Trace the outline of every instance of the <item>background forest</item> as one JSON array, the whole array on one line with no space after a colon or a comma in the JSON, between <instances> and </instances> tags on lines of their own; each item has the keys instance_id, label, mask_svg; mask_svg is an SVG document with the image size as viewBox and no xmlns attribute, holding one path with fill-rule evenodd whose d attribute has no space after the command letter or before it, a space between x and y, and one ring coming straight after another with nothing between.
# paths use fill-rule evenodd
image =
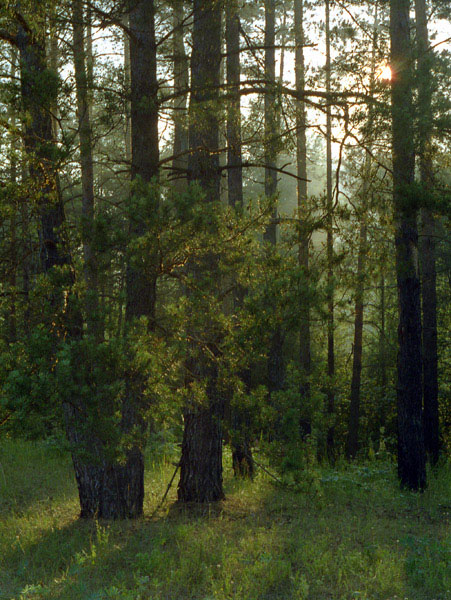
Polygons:
<instances>
[{"instance_id":1,"label":"background forest","mask_svg":"<svg viewBox=\"0 0 451 600\"><path fill-rule=\"evenodd\" d=\"M0 512L7 525L0 532L8 573L0 598L397 598L446 598L450 587L445 546L440 545L449 508L450 388L450 195L451 69L450 6L446 0L346 0L192 0L0 0L0 476ZM329 529L344 506L345 518L359 519L363 544L390 526L402 547L355 556L352 527L341 534L350 543L324 561L295 553L301 522L309 522L320 548L332 545L322 532L319 513ZM285 515L277 535L288 540L286 549L252 529L256 557L246 575L231 542L239 532L226 526L218 547L220 510L215 502L225 500L231 523L243 516L245 530ZM26 535L23 520L41 502L44 531L63 531L37 563L30 558L37 551L34 524ZM98 525L97 519L131 519L151 515L138 536L156 538L155 555L143 549L130 524ZM157 502L174 480L172 521L152 522L162 505ZM109 555L124 535L131 547L119 552L133 567L122 572ZM199 556L184 566L181 543L199 535ZM402 553L405 572L387 572L391 552ZM101 572L97 556L108 565L99 584L80 583ZM212 568L230 555L232 561L219 577ZM430 563L412 560L418 546ZM418 524L410 531L410 511L418 511ZM75 513L96 522L73 523ZM373 562L384 566L369 581ZM17 549L8 536L17 526ZM206 568L190 579L195 563ZM297 569L298 561L312 569L312 574ZM54 560L63 541L69 549ZM177 561L165 544L181 553ZM370 522L365 505L375 509Z\"/></svg>"}]
</instances>

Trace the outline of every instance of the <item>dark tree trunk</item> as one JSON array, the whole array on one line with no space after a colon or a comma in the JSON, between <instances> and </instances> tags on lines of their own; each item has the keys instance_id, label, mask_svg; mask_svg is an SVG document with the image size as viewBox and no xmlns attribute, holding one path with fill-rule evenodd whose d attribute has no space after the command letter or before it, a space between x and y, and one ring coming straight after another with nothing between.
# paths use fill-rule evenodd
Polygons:
<instances>
[{"instance_id":1,"label":"dark tree trunk","mask_svg":"<svg viewBox=\"0 0 451 600\"><path fill-rule=\"evenodd\" d=\"M89 461L75 457L74 461L81 505L81 516L109 519L136 518L142 515L144 492L144 468L143 451L146 427L142 412L144 407L143 394L144 381L140 375L127 375L121 413L119 443L123 445L128 437L133 437L133 441L123 448L126 459L122 462L108 456L105 441L76 427L70 427L73 443L89 452ZM153 2L148 0L132 1L129 16L130 39L131 113L131 179L139 180L138 188L141 192L141 185L153 183L158 171L159 152L158 145L158 116L156 64L156 50ZM144 268L131 261L127 264L126 281L126 306L125 317L127 330L131 329L135 320L143 316L148 318L149 328L153 328L155 315L156 275L154 256L149 256ZM129 238L134 239L146 233L146 224L142 214L133 213L130 219ZM76 422L79 417L71 406L66 413L66 419L69 424ZM143 193L152 195L152 190L146 188ZM153 203L155 198L145 198L149 203Z\"/></svg>"},{"instance_id":2,"label":"dark tree trunk","mask_svg":"<svg viewBox=\"0 0 451 600\"><path fill-rule=\"evenodd\" d=\"M277 196L277 154L278 112L276 108L276 72L275 49L275 36L276 4L275 0L265 0L265 78L267 82L264 99L265 145L265 195L272 205L271 220L264 233L264 241L274 247L277 242ZM269 394L282 389L285 381L285 364L283 352L284 335L280 326L276 326L271 337L267 363L267 381Z\"/></svg>"},{"instance_id":3,"label":"dark tree trunk","mask_svg":"<svg viewBox=\"0 0 451 600\"><path fill-rule=\"evenodd\" d=\"M308 224L307 187L307 165L306 110L305 103L301 100L297 100L296 120L297 140L297 174L299 178L297 182L297 200L299 224L299 240L298 259L303 275L302 288L307 291L301 295L301 303L299 337L299 360L302 381L300 389L301 403L305 402L310 397L311 353L310 314L310 301L308 288L309 278L309 244L310 236ZM295 62L296 90L300 95L305 91L305 74L304 47L305 42L304 29L304 0L294 0L295 30L295 41L296 47ZM300 426L302 435L311 434L311 422L305 415L301 419ZM301 415L303 413L301 404Z\"/></svg>"},{"instance_id":4,"label":"dark tree trunk","mask_svg":"<svg viewBox=\"0 0 451 600\"><path fill-rule=\"evenodd\" d=\"M353 365L351 385L349 420L348 424L348 434L346 446L346 455L348 460L356 457L359 444L360 409L363 338L364 308L364 293L366 269L367 239L367 218L368 206L371 184L372 152L374 120L374 108L370 105L367 130L369 138L366 142L362 191L358 255L356 285L353 355ZM370 96L374 94L377 43L378 37L378 7L376 3L373 33L370 74Z\"/></svg>"},{"instance_id":5,"label":"dark tree trunk","mask_svg":"<svg viewBox=\"0 0 451 600\"><path fill-rule=\"evenodd\" d=\"M420 255L422 298L423 332L423 413L425 446L432 465L438 462L440 446L439 435L438 384L437 329L437 309L435 239L436 232L434 216L429 208L423 207L421 211L421 222ZM431 62L433 58L429 43L425 0L415 0L415 6L418 60L418 113L420 181L426 189L432 193L434 184L431 141L432 135L432 83Z\"/></svg>"},{"instance_id":6,"label":"dark tree trunk","mask_svg":"<svg viewBox=\"0 0 451 600\"><path fill-rule=\"evenodd\" d=\"M228 190L228 199L229 205L241 211L243 207L242 151L241 146L241 126L240 85L240 21L238 13L237 0L230 0L226 6L226 38L227 60L227 90L229 97L227 109L227 136Z\"/></svg>"},{"instance_id":7,"label":"dark tree trunk","mask_svg":"<svg viewBox=\"0 0 451 600\"><path fill-rule=\"evenodd\" d=\"M214 412L214 406L207 409L200 408L193 410L185 411L184 420L184 431L181 462L181 475L178 490L178 500L184 502L194 502L198 503L219 501L224 498L222 483L222 455L221 414ZM213 382L217 374L213 372L209 374ZM214 387L210 392L209 396L218 393Z\"/></svg>"},{"instance_id":8,"label":"dark tree trunk","mask_svg":"<svg viewBox=\"0 0 451 600\"><path fill-rule=\"evenodd\" d=\"M56 267L69 265L67 285L71 288L75 282L68 245L63 236L65 220L63 205L58 183L58 175L54 164L51 159L53 140L51 112L49 108L54 102L50 94L42 95L42 86L36 85L46 72L45 40L38 34L20 27L17 36L17 41L21 59L21 86L23 106L29 117L26 121L25 134L25 149L29 157L29 172L39 194L40 202L39 207L40 213L41 267L44 273L49 274ZM104 470L97 451L99 443L95 435L89 431L85 424L86 417L85 410L76 400L71 404L64 404L63 408L67 437L73 448L72 456L78 488L81 508L81 516L103 516L100 509L104 479ZM69 296L63 323L53 317L54 321L58 323L58 331L74 340L80 339L82 334L82 317L71 296ZM54 292L50 300L55 316L62 311L59 294ZM81 458L82 453L89 453L89 459ZM42 19L42 31L44 31L44 19Z\"/></svg>"},{"instance_id":9,"label":"dark tree trunk","mask_svg":"<svg viewBox=\"0 0 451 600\"><path fill-rule=\"evenodd\" d=\"M188 156L188 145L189 147L187 120L187 92L189 84L189 62L186 54L184 40L183 15L184 0L175 0L173 6L173 23L174 31L173 35L174 87L174 92L179 95L174 101L174 135L173 152L174 158L172 163L174 183L174 190L178 193L182 193L186 190L187 178Z\"/></svg>"},{"instance_id":10,"label":"dark tree trunk","mask_svg":"<svg viewBox=\"0 0 451 600\"><path fill-rule=\"evenodd\" d=\"M10 227L10 258L8 282L10 297L10 301L8 319L8 342L12 344L17 341L17 325L16 302L17 270L18 263L17 256L17 226L18 204L13 195L13 202ZM10 155L9 159L10 167L10 181L14 186L17 182L17 143L15 139L11 137L11 144L9 150ZM11 79L13 80L17 75L18 57L17 48L11 47ZM12 132L16 125L16 118L14 108L9 111L9 120Z\"/></svg>"},{"instance_id":11,"label":"dark tree trunk","mask_svg":"<svg viewBox=\"0 0 451 600\"><path fill-rule=\"evenodd\" d=\"M217 385L217 366L215 360L218 340L214 338L215 325L206 323L198 332L193 324L189 323L191 338L204 339L210 352L191 346L190 351L191 355L187 362L187 384L198 381L206 384L206 399L204 404L197 403L195 398L185 410L180 479L178 487L178 497L180 502L208 502L222 500L224 496L222 485L222 434L221 421L223 408ZM217 105L219 94L221 51L221 6L217 0L194 0L193 7L194 22L193 27L191 67L191 85L189 143L191 151L188 166L189 180L200 185L205 195L204 202L218 202L220 198L220 180L218 151L219 141L219 129ZM205 273L215 273L217 266L217 257L210 253L199 266L190 265L193 277L200 280Z\"/></svg>"},{"instance_id":12,"label":"dark tree trunk","mask_svg":"<svg viewBox=\"0 0 451 600\"><path fill-rule=\"evenodd\" d=\"M394 206L396 231L395 236L397 281L399 304L397 405L398 409L398 473L402 487L421 491L426 485L425 454L422 421L422 373L421 340L420 288L417 259L418 240L416 211L409 201L409 195L414 179L414 149L412 101L411 47L410 36L409 0L390 0L390 24L392 83L392 135Z\"/></svg>"},{"instance_id":13,"label":"dark tree trunk","mask_svg":"<svg viewBox=\"0 0 451 600\"><path fill-rule=\"evenodd\" d=\"M271 214L271 223L267 226L264 236L265 241L275 246L277 238L277 227L276 223L277 211L276 199L277 189L277 173L275 169L277 161L277 137L278 123L276 107L276 75L275 52L275 21L276 5L275 0L265 0L265 78L267 82L264 99L265 143L265 197L271 200L273 207Z\"/></svg>"},{"instance_id":14,"label":"dark tree trunk","mask_svg":"<svg viewBox=\"0 0 451 600\"><path fill-rule=\"evenodd\" d=\"M326 245L327 249L327 363L328 386L327 391L327 411L329 419L329 424L327 434L327 453L329 460L335 461L335 385L334 381L335 375L334 327L334 275L333 271L334 253L333 222L333 199L332 176L332 132L330 96L327 101L326 114L326 170L327 176L326 189L327 235ZM326 0L326 93L331 94L331 63L330 40L330 1Z\"/></svg>"},{"instance_id":15,"label":"dark tree trunk","mask_svg":"<svg viewBox=\"0 0 451 600\"><path fill-rule=\"evenodd\" d=\"M227 92L230 98L227 107L227 136L228 194L228 204L241 214L243 210L243 187L242 164L241 132L240 77L240 21L238 13L238 4L236 0L230 0L226 5L226 39L227 61ZM252 477L254 472L254 465L249 435L249 420L242 407L234 407L231 411L231 430L232 462L235 476L244 477ZM239 309L242 305L245 294L245 290L239 287L234 302L234 308ZM248 367L241 375L241 379L245 383L248 393L250 389L250 372Z\"/></svg>"},{"instance_id":16,"label":"dark tree trunk","mask_svg":"<svg viewBox=\"0 0 451 600\"><path fill-rule=\"evenodd\" d=\"M358 449L360 407L360 396L362 361L363 335L363 319L364 313L363 294L365 275L365 259L367 240L367 229L365 220L365 216L362 216L360 225L359 244L355 305L354 337L353 354L353 365L351 387L349 420L348 423L348 434L346 448L346 455L348 459L355 458Z\"/></svg>"},{"instance_id":17,"label":"dark tree trunk","mask_svg":"<svg viewBox=\"0 0 451 600\"><path fill-rule=\"evenodd\" d=\"M89 95L85 45L85 32L82 0L73 0L72 7L73 45L77 103L77 109L80 144L80 159L82 186L82 232L84 263L84 274L86 286L86 293L85 306L88 331L99 342L102 338L102 325L99 312L98 263L96 252L93 247L94 233L94 173L92 149L92 136Z\"/></svg>"},{"instance_id":18,"label":"dark tree trunk","mask_svg":"<svg viewBox=\"0 0 451 600\"><path fill-rule=\"evenodd\" d=\"M131 179L138 181L138 191L141 185L148 185L143 190L149 205L156 208L157 191L150 187L157 184L159 156L158 113L157 50L154 25L155 12L153 0L131 0L129 7L131 104ZM122 407L121 429L124 437L134 435L135 439L130 448L126 449L126 464L112 464L107 467L109 479L118 481L116 488L107 486L109 518L136 518L142 514L144 493L144 466L143 451L145 443L146 424L143 415L144 404L143 395L145 382L140 374L128 374L125 384L125 395ZM126 304L125 315L126 327L129 331L138 318L147 317L149 329L153 329L155 321L156 287L157 270L155 255L146 256L145 266L132 260L128 262L126 270ZM130 214L129 238L135 239L145 234L147 230L144 214Z\"/></svg>"}]
</instances>

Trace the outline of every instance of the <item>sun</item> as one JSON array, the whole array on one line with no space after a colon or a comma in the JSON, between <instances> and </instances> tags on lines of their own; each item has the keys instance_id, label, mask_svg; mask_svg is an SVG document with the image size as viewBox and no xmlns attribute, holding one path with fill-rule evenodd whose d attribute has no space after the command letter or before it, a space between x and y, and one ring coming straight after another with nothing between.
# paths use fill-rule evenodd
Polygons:
<instances>
[{"instance_id":1,"label":"sun","mask_svg":"<svg viewBox=\"0 0 451 600\"><path fill-rule=\"evenodd\" d=\"M390 81L392 78L392 71L390 66L389 65L385 65L383 66L382 66L378 75L377 74L377 78L383 81Z\"/></svg>"}]
</instances>

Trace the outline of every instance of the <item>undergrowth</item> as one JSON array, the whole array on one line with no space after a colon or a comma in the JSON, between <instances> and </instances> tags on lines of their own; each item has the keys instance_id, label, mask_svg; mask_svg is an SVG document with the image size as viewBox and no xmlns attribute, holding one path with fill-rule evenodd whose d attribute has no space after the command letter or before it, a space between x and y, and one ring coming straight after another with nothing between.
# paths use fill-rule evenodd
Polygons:
<instances>
[{"instance_id":1,"label":"undergrowth","mask_svg":"<svg viewBox=\"0 0 451 600\"><path fill-rule=\"evenodd\" d=\"M171 489L166 504L150 519L162 496L173 471L174 455L147 461L145 518L139 521L111 523L79 520L76 488L69 458L47 445L4 440L0 444L0 599L5 600L225 600L229 599L250 600L445 600L451 597L449 516L450 508L450 475L446 465L429 475L429 488L421 495L399 491L392 463L375 461L362 465L342 465L336 470L320 468L298 475L296 491L276 484L262 471L253 483L234 480L228 467L225 472L226 502L189 510L175 504L176 486Z\"/></svg>"}]
</instances>

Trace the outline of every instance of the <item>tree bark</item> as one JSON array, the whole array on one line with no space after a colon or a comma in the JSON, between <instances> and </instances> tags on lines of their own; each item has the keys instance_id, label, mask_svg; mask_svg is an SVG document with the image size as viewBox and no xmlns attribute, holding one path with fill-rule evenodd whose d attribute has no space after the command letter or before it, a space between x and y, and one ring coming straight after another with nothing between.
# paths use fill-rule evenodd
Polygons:
<instances>
[{"instance_id":1,"label":"tree bark","mask_svg":"<svg viewBox=\"0 0 451 600\"><path fill-rule=\"evenodd\" d=\"M238 10L238 4L236 0L230 0L226 5L226 36L227 66L227 90L230 98L227 107L227 141L228 189L228 203L241 215L243 210L243 188L241 128L240 79L241 72L240 59L240 22ZM235 476L242 477L252 477L254 473L254 464L249 436L249 421L243 407L233 407L231 411L231 429L232 462ZM242 305L246 291L239 286L235 297L234 308L239 309ZM250 371L247 367L240 375L249 393L250 387Z\"/></svg>"},{"instance_id":2,"label":"tree bark","mask_svg":"<svg viewBox=\"0 0 451 600\"><path fill-rule=\"evenodd\" d=\"M92 143L92 133L87 69L87 61L84 38L85 32L82 0L72 0L72 9L73 43L77 106L80 146L80 160L82 187L82 235L84 262L83 268L86 287L85 307L88 332L97 342L101 341L103 332L99 308L98 270L98 260L94 247L94 220L95 216L94 179L94 173Z\"/></svg>"},{"instance_id":3,"label":"tree bark","mask_svg":"<svg viewBox=\"0 0 451 600\"><path fill-rule=\"evenodd\" d=\"M414 180L414 138L413 134L411 52L409 8L409 0L390 0L390 26L392 85L392 144L393 166L393 198L394 202L397 285L399 302L397 407L398 411L398 475L402 486L414 490L422 490L426 485L425 454L422 421L422 381L420 287L418 268L418 249L417 212L408 199Z\"/></svg>"},{"instance_id":4,"label":"tree bark","mask_svg":"<svg viewBox=\"0 0 451 600\"><path fill-rule=\"evenodd\" d=\"M217 341L213 324L206 323L198 332L193 324L189 323L191 338L205 339L208 352L191 344L189 359L186 366L188 388L192 382L204 382L206 399L201 403L195 397L185 410L180 479L178 487L178 501L199 503L217 501L224 498L222 483L222 434L221 421L223 408L217 385ZM218 0L194 0L193 5L194 22L193 27L191 67L191 95L189 111L190 124L189 137L190 152L188 170L190 182L198 182L205 196L204 202L220 202L220 180L218 150L219 146L219 135L218 108L221 54L221 8ZM201 279L205 273L215 273L217 269L217 257L211 253L198 265L189 265L194 279Z\"/></svg>"},{"instance_id":5,"label":"tree bark","mask_svg":"<svg viewBox=\"0 0 451 600\"><path fill-rule=\"evenodd\" d=\"M355 458L358 450L360 409L360 396L362 361L363 335L363 318L364 314L363 293L365 277L365 260L367 241L367 236L366 215L362 215L360 224L358 262L357 267L354 331L353 358L353 364L350 399L350 408L348 424L348 433L346 447L346 457L349 459Z\"/></svg>"},{"instance_id":6,"label":"tree bark","mask_svg":"<svg viewBox=\"0 0 451 600\"><path fill-rule=\"evenodd\" d=\"M159 157L158 113L157 49L155 34L155 9L153 0L130 0L129 9L131 102L131 180L137 182L137 188L131 193L143 194L149 210L155 209L157 204L157 191L152 187L157 185ZM114 464L109 467L109 477L116 478L118 485L111 495L110 503L110 518L135 518L142 515L144 492L144 466L143 451L145 443L146 422L143 415L144 403L143 396L145 383L141 374L129 373L126 378L121 418L121 430L124 437L133 436L133 441L126 450L126 461L124 465ZM126 298L125 319L127 332L131 330L136 320L146 316L150 331L155 327L156 288L157 270L155 256L149 255L142 261L134 261L133 257L129 258L126 269ZM138 211L130 215L129 236L132 240L146 234L148 226L142 213Z\"/></svg>"},{"instance_id":7,"label":"tree bark","mask_svg":"<svg viewBox=\"0 0 451 600\"><path fill-rule=\"evenodd\" d=\"M174 135L173 152L174 158L172 163L174 183L174 192L181 194L186 190L187 184L188 152L189 143L187 121L187 92L189 85L189 63L185 48L184 39L183 14L184 0L174 0L173 7L173 26L174 30L173 37L174 92L179 95L174 100L173 114L174 126Z\"/></svg>"},{"instance_id":8,"label":"tree bark","mask_svg":"<svg viewBox=\"0 0 451 600\"><path fill-rule=\"evenodd\" d=\"M70 291L75 281L74 272L71 265L71 256L64 234L65 217L56 168L52 159L54 143L52 125L51 108L56 102L56 97L37 83L43 80L47 73L44 32L45 28L45 16L38 12L39 27L34 31L18 26L17 40L21 61L21 91L23 108L29 117L25 120L24 137L24 145L29 158L29 174L36 187L39 200L41 249L40 254L42 271L48 275L57 267L67 267L67 285ZM99 442L96 436L87 429L85 408L75 398L73 403L64 403L63 408L67 437L73 449L72 456L79 494L82 517L93 516L109 516L102 511L102 492L105 485L103 465L99 463ZM58 316L62 311L60 294L53 292L49 300L53 310L52 323L49 323L55 333L55 346L58 339L68 337L73 340L80 340L82 333L82 317L70 294L64 312L64 322L60 322ZM89 453L89 459L82 458L82 453Z\"/></svg>"},{"instance_id":9,"label":"tree bark","mask_svg":"<svg viewBox=\"0 0 451 600\"><path fill-rule=\"evenodd\" d=\"M421 212L421 231L420 256L422 299L423 333L423 415L425 448L432 464L437 464L439 457L440 444L439 431L438 388L437 321L436 263L435 240L436 227L433 212L427 207L422 207ZM432 133L432 81L431 64L433 57L429 44L426 8L425 0L415 0L415 5L418 63L418 93L419 171L421 184L432 193L434 186L434 180L431 143Z\"/></svg>"},{"instance_id":10,"label":"tree bark","mask_svg":"<svg viewBox=\"0 0 451 600\"><path fill-rule=\"evenodd\" d=\"M302 289L307 291L301 297L300 325L299 330L299 362L301 373L301 384L300 389L301 403L310 397L311 354L310 311L310 301L308 289L309 281L309 245L310 237L308 225L307 172L307 139L306 134L307 120L305 102L298 99L296 109L297 165L297 200L299 224L299 236L298 259L303 276ZM304 0L294 0L295 34L296 51L295 56L295 63L296 91L301 95L305 89L305 71L304 48L305 43L304 28ZM311 424L309 419L303 416L300 423L301 433L306 435L311 433Z\"/></svg>"},{"instance_id":11,"label":"tree bark","mask_svg":"<svg viewBox=\"0 0 451 600\"><path fill-rule=\"evenodd\" d=\"M10 227L10 237L11 241L10 248L10 259L8 283L10 294L10 302L8 318L8 341L11 345L17 341L17 324L16 301L17 271L17 223L18 205L15 197L13 194L13 202ZM14 186L17 182L17 142L15 138L16 117L14 109L8 111L9 121L11 127L12 133L9 151L10 155L9 161L10 165L10 181ZM12 80L17 76L18 58L17 48L11 47L11 78Z\"/></svg>"},{"instance_id":12,"label":"tree bark","mask_svg":"<svg viewBox=\"0 0 451 600\"><path fill-rule=\"evenodd\" d=\"M276 246L277 240L277 173L276 169L277 163L277 152L278 112L276 108L277 97L276 92L275 32L276 12L276 0L265 0L265 78L267 82L264 101L265 143L265 195L271 206L271 220L264 233L264 241L271 246ZM267 382L269 395L283 388L285 381L285 364L283 352L284 334L280 325L276 325L271 336L267 362Z\"/></svg>"},{"instance_id":13,"label":"tree bark","mask_svg":"<svg viewBox=\"0 0 451 600\"><path fill-rule=\"evenodd\" d=\"M330 40L330 0L326 0L325 4L326 16L326 90L327 96L326 119L326 178L327 239L326 243L327 255L327 361L328 386L327 391L327 411L329 419L329 424L327 434L327 453L329 460L335 461L335 392L334 388L335 368L334 333L334 275L333 271L334 255L333 220L333 199L332 176L332 132L331 109L331 63Z\"/></svg>"},{"instance_id":14,"label":"tree bark","mask_svg":"<svg viewBox=\"0 0 451 600\"><path fill-rule=\"evenodd\" d=\"M228 183L228 204L239 211L243 210L243 188L242 165L241 130L240 79L241 72L240 61L240 23L237 0L230 0L226 6L226 39L227 61L227 89L229 97L227 108L227 145Z\"/></svg>"},{"instance_id":15,"label":"tree bark","mask_svg":"<svg viewBox=\"0 0 451 600\"><path fill-rule=\"evenodd\" d=\"M359 444L360 407L362 361L363 347L364 301L364 293L366 269L367 237L367 220L368 206L371 184L372 153L374 120L374 109L370 105L368 120L368 134L369 138L366 143L362 191L358 255L356 285L354 333L353 356L353 364L350 399L350 407L348 425L348 433L346 445L346 456L348 460L356 457ZM370 97L374 94L376 59L378 32L378 7L376 3L373 33L370 74Z\"/></svg>"}]
</instances>

